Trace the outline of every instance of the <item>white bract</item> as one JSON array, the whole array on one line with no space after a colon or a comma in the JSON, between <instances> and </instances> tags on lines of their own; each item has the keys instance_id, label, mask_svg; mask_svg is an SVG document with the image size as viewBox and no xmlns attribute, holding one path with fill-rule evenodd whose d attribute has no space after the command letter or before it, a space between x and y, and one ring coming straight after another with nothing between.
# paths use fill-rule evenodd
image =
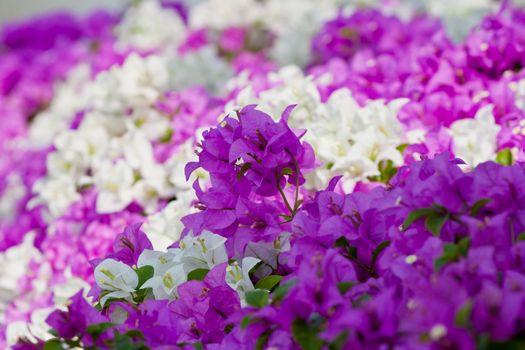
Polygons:
<instances>
[{"instance_id":1,"label":"white bract","mask_svg":"<svg viewBox=\"0 0 525 350\"><path fill-rule=\"evenodd\" d=\"M94 276L97 284L102 290L110 292L103 295L100 300L101 305L104 306L108 299L113 298L127 298L131 297L131 293L135 291L139 282L137 273L129 266L119 261L112 259L104 259L95 269Z\"/></svg>"},{"instance_id":2,"label":"white bract","mask_svg":"<svg viewBox=\"0 0 525 350\"><path fill-rule=\"evenodd\" d=\"M463 160L469 165L473 167L483 162L496 159L497 149L497 136L501 127L495 123L494 117L492 112L493 106L489 105L480 109L476 114L475 118L471 119L463 119L455 121L451 126L450 130L453 142L453 150L455 155Z\"/></svg>"},{"instance_id":3,"label":"white bract","mask_svg":"<svg viewBox=\"0 0 525 350\"><path fill-rule=\"evenodd\" d=\"M174 299L177 295L176 291L178 286L187 280L187 277L184 272L182 265L175 265L167 270L159 274L157 274L155 270L155 276L150 279L144 283L143 288L152 288L153 297L157 300L170 299Z\"/></svg>"},{"instance_id":4,"label":"white bract","mask_svg":"<svg viewBox=\"0 0 525 350\"><path fill-rule=\"evenodd\" d=\"M180 260L183 266L184 271L187 274L197 269L205 269L210 270L215 266L228 261L228 256L225 246L226 238L204 230L199 236L194 236L190 234L184 237L179 243L179 248L171 249L169 251L175 254L181 254Z\"/></svg>"},{"instance_id":5,"label":"white bract","mask_svg":"<svg viewBox=\"0 0 525 350\"><path fill-rule=\"evenodd\" d=\"M245 252L245 257L253 257L264 263L255 272L255 277L262 278L272 273L278 266L279 257L282 252L288 251L291 249L290 240L290 233L283 233L279 238L272 242L258 241L260 242L248 242Z\"/></svg>"},{"instance_id":6,"label":"white bract","mask_svg":"<svg viewBox=\"0 0 525 350\"><path fill-rule=\"evenodd\" d=\"M143 50L166 49L178 44L184 39L186 33L186 29L181 17L172 9L168 8L163 8L160 2L156 0L142 0L138 4L127 9L120 23L116 28L116 32L121 45L130 46Z\"/></svg>"},{"instance_id":7,"label":"white bract","mask_svg":"<svg viewBox=\"0 0 525 350\"><path fill-rule=\"evenodd\" d=\"M9 222L16 216L17 205L22 198L26 194L26 190L21 178L20 175L14 172L9 174L7 178L7 185L3 192L4 193L0 193L0 220L5 220L5 222Z\"/></svg>"},{"instance_id":8,"label":"white bract","mask_svg":"<svg viewBox=\"0 0 525 350\"><path fill-rule=\"evenodd\" d=\"M170 75L170 88L177 90L183 89L191 86L200 85L204 86L212 92L224 94L225 90L225 86L224 82L228 80L234 73L231 67L222 59L218 55L215 48L210 45L207 45L197 50L187 53L181 56L177 56L172 58L169 63Z\"/></svg>"},{"instance_id":9,"label":"white bract","mask_svg":"<svg viewBox=\"0 0 525 350\"><path fill-rule=\"evenodd\" d=\"M525 110L525 79L517 82L512 82L510 86L511 89L515 91L515 100L516 106L522 110Z\"/></svg>"},{"instance_id":10,"label":"white bract","mask_svg":"<svg viewBox=\"0 0 525 350\"><path fill-rule=\"evenodd\" d=\"M29 142L36 147L44 147L52 144L55 137L61 132L69 129L71 122L79 111L83 110L89 105L90 97L89 86L91 82L91 69L88 64L81 63L70 71L64 81L57 83L54 89L53 97L48 108L37 115L34 120L30 125L29 134Z\"/></svg>"},{"instance_id":11,"label":"white bract","mask_svg":"<svg viewBox=\"0 0 525 350\"><path fill-rule=\"evenodd\" d=\"M189 21L190 26L194 28L208 28L218 30L224 29L230 26L242 26L246 27L257 21L264 15L263 8L263 2L252 0L208 0L201 1L192 8L190 12Z\"/></svg>"},{"instance_id":12,"label":"white bract","mask_svg":"<svg viewBox=\"0 0 525 350\"><path fill-rule=\"evenodd\" d=\"M130 204L133 198L132 189L134 178L133 169L123 160L119 160L114 164L110 161L106 161L102 163L94 177L94 183L99 191L96 204L97 212L102 213L109 213L123 210L126 207Z\"/></svg>"},{"instance_id":13,"label":"white bract","mask_svg":"<svg viewBox=\"0 0 525 350\"><path fill-rule=\"evenodd\" d=\"M168 252L168 253L150 250L144 250L139 257L137 264L139 267L146 266L152 266L154 270L154 275L142 285L142 288L152 288L152 292L155 299L159 300L166 299L172 299L177 296L176 289L179 285L187 280L187 276L184 272L180 260L180 256L178 256L172 252Z\"/></svg>"},{"instance_id":14,"label":"white bract","mask_svg":"<svg viewBox=\"0 0 525 350\"><path fill-rule=\"evenodd\" d=\"M448 35L454 40L459 41L465 38L473 27L479 24L481 19L493 10L497 9L497 5L496 2L489 0L464 0L460 1L450 0L431 0L426 2L426 9L430 14L442 19Z\"/></svg>"},{"instance_id":15,"label":"white bract","mask_svg":"<svg viewBox=\"0 0 525 350\"><path fill-rule=\"evenodd\" d=\"M266 9L264 18L264 22L271 31L277 35L276 41L271 51L271 57L275 59L279 64L295 64L303 66L311 61L311 42L314 35L318 33L325 22L335 17L343 1L335 0L323 0L323 6L319 6L318 0L289 0L285 1L277 0L268 0L265 5Z\"/></svg>"},{"instance_id":16,"label":"white bract","mask_svg":"<svg viewBox=\"0 0 525 350\"><path fill-rule=\"evenodd\" d=\"M226 268L226 276L225 276L227 284L238 293L242 303L244 307L246 304L245 297L245 293L254 289L254 286L250 279L249 273L251 269L261 261L259 259L251 257L244 257L240 266L237 262L234 262Z\"/></svg>"},{"instance_id":17,"label":"white bract","mask_svg":"<svg viewBox=\"0 0 525 350\"><path fill-rule=\"evenodd\" d=\"M379 175L378 166L380 162L390 160L396 166L403 164L403 158L397 147L405 142L402 126L397 117L398 110L407 102L402 99L393 101L387 104L382 100L371 101L361 108L353 99L348 89L341 89L333 93L325 105L325 114L306 127L309 131L304 137L311 144L323 165L308 176L312 186L322 188L334 175L343 175L342 183L345 191L351 191L357 181L367 181L368 177Z\"/></svg>"},{"instance_id":18,"label":"white bract","mask_svg":"<svg viewBox=\"0 0 525 350\"><path fill-rule=\"evenodd\" d=\"M18 245L11 247L0 254L0 263L2 267L0 271L0 322L3 322L2 318L6 307L12 298L16 296L19 292L19 279L23 277L27 272L31 260L42 259L41 253L34 247L34 233L28 233L25 236L23 241Z\"/></svg>"},{"instance_id":19,"label":"white bract","mask_svg":"<svg viewBox=\"0 0 525 350\"><path fill-rule=\"evenodd\" d=\"M301 69L297 66L287 66L282 68L276 73L269 73L268 78L273 88L262 91L257 96L250 85L240 91L235 100L229 102L226 107L226 113L250 104L257 104L257 108L278 120L285 108L291 104L297 104L291 115L289 122L291 126L307 127L300 124L303 122L312 121L318 117L320 113L321 101L319 93L311 77L304 75Z\"/></svg>"},{"instance_id":20,"label":"white bract","mask_svg":"<svg viewBox=\"0 0 525 350\"><path fill-rule=\"evenodd\" d=\"M153 267L154 271L154 275L141 286L141 288L151 288L154 298L158 300L163 299L174 299L177 295L177 287L182 283L186 281L189 273L198 269L209 270L218 265L228 261L226 249L224 245L226 238L205 231L199 236L188 235L179 242L179 248L169 248L168 252L164 252L149 250L144 250L139 257L137 265L140 267L148 265ZM238 287L243 290L250 287L249 285L239 280ZM253 258L249 258L246 266L250 265Z\"/></svg>"},{"instance_id":21,"label":"white bract","mask_svg":"<svg viewBox=\"0 0 525 350\"><path fill-rule=\"evenodd\" d=\"M177 200L169 202L162 210L148 217L143 229L155 250L164 250L171 244L179 239L184 227L181 221L182 216L183 217L196 210L190 207L191 202L194 198L193 193L189 191L177 193Z\"/></svg>"}]
</instances>

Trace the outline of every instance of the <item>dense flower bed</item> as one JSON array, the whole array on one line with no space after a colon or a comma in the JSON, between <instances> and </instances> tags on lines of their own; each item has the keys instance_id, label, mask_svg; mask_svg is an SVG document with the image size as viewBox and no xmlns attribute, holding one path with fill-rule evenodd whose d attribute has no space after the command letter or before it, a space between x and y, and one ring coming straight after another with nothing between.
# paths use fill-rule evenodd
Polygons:
<instances>
[{"instance_id":1,"label":"dense flower bed","mask_svg":"<svg viewBox=\"0 0 525 350\"><path fill-rule=\"evenodd\" d=\"M135 1L120 13L95 12L83 18L62 12L3 27L0 37L0 347L16 349L451 349L525 349L525 10L520 2L373 0L233 0L169 1L145 0Z\"/></svg>"}]
</instances>

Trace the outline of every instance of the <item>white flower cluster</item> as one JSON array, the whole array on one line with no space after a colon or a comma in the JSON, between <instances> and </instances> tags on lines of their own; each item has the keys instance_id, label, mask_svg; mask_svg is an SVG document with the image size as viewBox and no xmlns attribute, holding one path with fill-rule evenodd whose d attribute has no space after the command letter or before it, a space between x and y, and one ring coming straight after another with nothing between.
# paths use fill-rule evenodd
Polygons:
<instances>
[{"instance_id":1,"label":"white flower cluster","mask_svg":"<svg viewBox=\"0 0 525 350\"><path fill-rule=\"evenodd\" d=\"M228 262L228 256L225 246L226 238L206 231L198 236L188 235L179 241L179 248L171 248L166 252L145 249L138 258L136 270L122 262L112 259L105 259L95 268L95 278L96 282L103 292L100 302L103 307L109 299L116 298L123 298L131 301L138 290L151 288L152 297L158 300L167 299L171 300L177 297L177 287L189 278L193 278L192 273L200 273L205 274L216 266ZM262 260L252 257L246 257L241 261L241 266L236 262L231 263L226 269L226 281L233 289L237 291L242 299L246 292L255 289L248 274L251 269ZM139 277L138 272L145 266L153 267L153 275L139 285ZM201 274L197 279L203 279Z\"/></svg>"},{"instance_id":2,"label":"white flower cluster","mask_svg":"<svg viewBox=\"0 0 525 350\"><path fill-rule=\"evenodd\" d=\"M221 94L225 92L225 88L224 82L233 76L234 73L231 67L222 59L216 54L216 49L210 45L206 45L196 51L188 53L182 56L172 57L169 63L170 79L170 87L177 90L192 86L198 85L205 86L209 91Z\"/></svg>"},{"instance_id":3,"label":"white flower cluster","mask_svg":"<svg viewBox=\"0 0 525 350\"><path fill-rule=\"evenodd\" d=\"M209 271L221 264L225 264L225 282L238 293L242 305L247 306L245 294L255 288L250 277L250 273L260 280L267 276L276 268L279 255L290 249L289 234L283 233L280 238L273 242L249 242L243 258L239 261L229 260L225 245L227 238L205 231L198 236L188 235L179 241L179 248L170 248L166 251L152 250L145 249L138 258L136 266L131 267L119 261L109 258L99 263L95 270L95 279L97 284L102 290L100 302L103 307L110 299L125 299L132 302L143 290L147 292L145 297L160 300L172 300L177 298L177 287L189 279L202 280ZM153 268L153 273L148 275L141 283L140 276L147 265Z\"/></svg>"},{"instance_id":4,"label":"white flower cluster","mask_svg":"<svg viewBox=\"0 0 525 350\"><path fill-rule=\"evenodd\" d=\"M89 106L90 98L90 94L91 70L88 64L81 63L69 72L65 80L58 83L54 90L54 96L49 107L37 115L30 126L29 133L29 141L32 147L43 147L52 144L53 140L61 131L69 129L70 125L76 114Z\"/></svg>"},{"instance_id":5,"label":"white flower cluster","mask_svg":"<svg viewBox=\"0 0 525 350\"><path fill-rule=\"evenodd\" d=\"M35 185L35 190L39 197L32 203L45 203L54 217L60 215L67 207L80 198L80 190L94 185L98 190L97 211L103 213L120 211L136 199L147 211L155 211L158 197L166 198L173 195L173 186L170 185L166 169L154 160L151 141L160 139L170 128L170 119L154 108L154 104L168 87L169 78L166 60L158 56L149 56L144 59L132 53L121 67L114 67L108 71L100 74L89 88L89 108L78 128L61 132L54 141L55 152L50 153L47 161L48 175Z\"/></svg>"},{"instance_id":6,"label":"white flower cluster","mask_svg":"<svg viewBox=\"0 0 525 350\"><path fill-rule=\"evenodd\" d=\"M469 165L474 167L483 162L495 160L497 151L497 136L501 128L496 122L492 112L494 107L489 105L480 109L476 114L475 118L471 119L463 119L455 121L450 127L450 132L453 142L453 151L455 155L463 160Z\"/></svg>"},{"instance_id":7,"label":"white flower cluster","mask_svg":"<svg viewBox=\"0 0 525 350\"><path fill-rule=\"evenodd\" d=\"M143 0L127 9L120 23L116 28L116 33L119 40L119 44L125 47L131 46L131 47L142 50L152 50L161 49L165 50L172 49L182 42L186 34L186 28L182 18L170 9L164 9L159 1L155 0Z\"/></svg>"}]
</instances>

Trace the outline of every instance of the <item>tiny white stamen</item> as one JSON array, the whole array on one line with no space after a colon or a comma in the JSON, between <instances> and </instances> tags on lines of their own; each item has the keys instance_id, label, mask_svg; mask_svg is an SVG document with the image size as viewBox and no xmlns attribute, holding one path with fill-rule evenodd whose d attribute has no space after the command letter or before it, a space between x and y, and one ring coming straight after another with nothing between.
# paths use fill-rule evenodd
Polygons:
<instances>
[{"instance_id":1,"label":"tiny white stamen","mask_svg":"<svg viewBox=\"0 0 525 350\"><path fill-rule=\"evenodd\" d=\"M440 324L436 324L438 325L433 326L430 331L430 338L433 340L438 340L443 337L447 334L447 329L444 325Z\"/></svg>"},{"instance_id":2,"label":"tiny white stamen","mask_svg":"<svg viewBox=\"0 0 525 350\"><path fill-rule=\"evenodd\" d=\"M417 256L415 255L410 255L405 258L405 262L408 264L412 264L416 262L417 260Z\"/></svg>"}]
</instances>

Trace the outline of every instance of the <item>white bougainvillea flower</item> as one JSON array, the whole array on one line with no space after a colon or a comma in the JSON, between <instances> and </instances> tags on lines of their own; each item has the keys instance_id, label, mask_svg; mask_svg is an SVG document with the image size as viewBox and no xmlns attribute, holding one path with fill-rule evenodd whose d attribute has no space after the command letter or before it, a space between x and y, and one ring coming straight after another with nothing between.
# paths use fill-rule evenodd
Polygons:
<instances>
[{"instance_id":1,"label":"white bougainvillea flower","mask_svg":"<svg viewBox=\"0 0 525 350\"><path fill-rule=\"evenodd\" d=\"M139 268L145 266L151 266L154 268L155 274L160 274L166 271L175 265L180 264L180 255L177 255L172 252L163 252L149 249L145 249L140 255L137 262L137 265Z\"/></svg>"},{"instance_id":2,"label":"white bougainvillea flower","mask_svg":"<svg viewBox=\"0 0 525 350\"><path fill-rule=\"evenodd\" d=\"M153 267L154 271L154 275L142 285L142 288L151 288L154 298L158 300L165 299L173 299L176 295L176 287L187 280L187 275L184 271L180 261L180 254L176 254L173 252L163 252L145 249L140 255L137 264L140 267L148 265Z\"/></svg>"},{"instance_id":3,"label":"white bougainvillea flower","mask_svg":"<svg viewBox=\"0 0 525 350\"><path fill-rule=\"evenodd\" d=\"M155 250L160 250L165 251L171 244L179 239L184 227L180 219L195 210L189 207L194 198L192 191L186 191L184 192L177 193L177 199L168 203L162 210L148 217L148 221L144 224L143 229L151 242Z\"/></svg>"},{"instance_id":4,"label":"white bougainvillea flower","mask_svg":"<svg viewBox=\"0 0 525 350\"><path fill-rule=\"evenodd\" d=\"M99 192L96 204L97 212L102 213L107 213L116 212L122 210L132 202L133 198L132 187L134 180L134 175L133 170L125 160L119 160L114 164L109 161L104 162L95 176L95 183Z\"/></svg>"},{"instance_id":5,"label":"white bougainvillea flower","mask_svg":"<svg viewBox=\"0 0 525 350\"><path fill-rule=\"evenodd\" d=\"M215 266L228 261L228 256L225 246L226 238L212 233L208 231L204 231L198 236L187 235L179 243L180 248L170 249L169 251L175 254L181 254L181 261L186 274L197 269L211 269Z\"/></svg>"},{"instance_id":6,"label":"white bougainvillea flower","mask_svg":"<svg viewBox=\"0 0 525 350\"><path fill-rule=\"evenodd\" d=\"M182 264L177 264L166 270L158 274L156 269L155 271L155 275L150 279L145 282L142 286L142 288L151 288L154 296L156 300L169 299L174 299L177 295L176 291L178 286L183 283L187 280L187 275L184 271Z\"/></svg>"},{"instance_id":7,"label":"white bougainvillea flower","mask_svg":"<svg viewBox=\"0 0 525 350\"><path fill-rule=\"evenodd\" d=\"M453 141L453 150L455 155L466 162L469 166L474 167L480 163L495 159L497 151L497 136L501 128L495 121L492 110L493 106L489 105L480 109L476 114L475 118L471 119L463 119L455 121L451 126L450 130Z\"/></svg>"},{"instance_id":8,"label":"white bougainvillea flower","mask_svg":"<svg viewBox=\"0 0 525 350\"><path fill-rule=\"evenodd\" d=\"M109 293L103 295L100 302L103 307L109 298L127 298L131 296L131 293L135 291L139 282L137 273L129 266L119 261L112 259L104 259L95 269L94 276L97 284L103 291L109 291Z\"/></svg>"},{"instance_id":9,"label":"white bougainvillea flower","mask_svg":"<svg viewBox=\"0 0 525 350\"><path fill-rule=\"evenodd\" d=\"M138 2L137 6L132 6L125 12L120 24L117 26L116 31L120 44L126 46L131 46L139 49L146 50L158 49L172 46L180 43L183 39L185 35L186 29L181 17L176 12L171 9L162 7L160 1L154 0L146 0Z\"/></svg>"},{"instance_id":10,"label":"white bougainvillea flower","mask_svg":"<svg viewBox=\"0 0 525 350\"><path fill-rule=\"evenodd\" d=\"M246 257L242 259L241 266L235 261L226 268L226 274L225 278L228 285L238 293L242 304L246 306L245 297L245 293L254 289L254 286L250 279L249 273L252 268L258 264L262 260L252 257Z\"/></svg>"}]
</instances>

